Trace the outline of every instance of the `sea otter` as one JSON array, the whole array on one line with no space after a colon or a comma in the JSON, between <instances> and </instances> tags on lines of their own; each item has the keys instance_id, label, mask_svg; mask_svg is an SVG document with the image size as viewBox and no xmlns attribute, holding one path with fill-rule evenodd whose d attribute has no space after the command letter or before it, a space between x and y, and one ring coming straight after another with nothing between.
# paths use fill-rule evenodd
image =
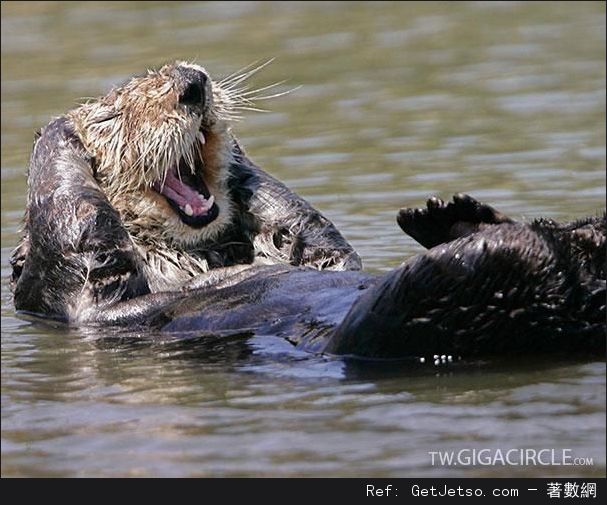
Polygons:
<instances>
[{"instance_id":1,"label":"sea otter","mask_svg":"<svg viewBox=\"0 0 607 505\"><path fill-rule=\"evenodd\" d=\"M373 358L400 358L447 354L468 357L502 354L531 355L559 352L605 354L606 214L565 225L543 220L520 224L466 195L456 195L449 204L432 197L424 209L400 209L397 220L401 228L429 250L382 277L362 272L360 258L331 222L300 197L251 162L228 127L240 108L251 108L253 96L237 88L255 69L216 82L198 65L178 61L136 78L50 122L36 137L30 162L24 236L12 256L14 299L17 310L79 325L114 324L176 332L255 332L280 336L308 351Z\"/></svg>"}]
</instances>

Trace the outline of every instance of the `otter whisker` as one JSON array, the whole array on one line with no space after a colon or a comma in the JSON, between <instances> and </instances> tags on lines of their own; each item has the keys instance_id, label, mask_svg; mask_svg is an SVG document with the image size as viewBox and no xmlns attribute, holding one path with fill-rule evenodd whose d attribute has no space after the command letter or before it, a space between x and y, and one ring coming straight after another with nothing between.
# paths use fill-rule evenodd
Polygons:
<instances>
[{"instance_id":1,"label":"otter whisker","mask_svg":"<svg viewBox=\"0 0 607 505\"><path fill-rule=\"evenodd\" d=\"M262 60L257 60L245 66L218 80L218 84L221 84L229 82L234 78L258 63L258 62Z\"/></svg>"},{"instance_id":2,"label":"otter whisker","mask_svg":"<svg viewBox=\"0 0 607 505\"><path fill-rule=\"evenodd\" d=\"M239 96L243 96L243 97L252 95L259 92L274 88L283 84L288 81L282 80L260 88L258 88L248 91L241 93L239 93Z\"/></svg>"},{"instance_id":3,"label":"otter whisker","mask_svg":"<svg viewBox=\"0 0 607 505\"><path fill-rule=\"evenodd\" d=\"M303 86L299 85L294 88L270 95L256 96L252 97L253 101L266 100L276 98L287 95L298 90Z\"/></svg>"},{"instance_id":4,"label":"otter whisker","mask_svg":"<svg viewBox=\"0 0 607 505\"><path fill-rule=\"evenodd\" d=\"M237 101L242 100L253 101L259 99L265 99L279 97L297 90L301 88L301 85L300 85L288 90L270 95L265 96L263 95L259 95L259 93L279 86L287 82L285 79L260 88L251 89L250 87L237 88L224 90L226 96L232 101Z\"/></svg>"},{"instance_id":5,"label":"otter whisker","mask_svg":"<svg viewBox=\"0 0 607 505\"><path fill-rule=\"evenodd\" d=\"M234 109L241 110L245 110L250 111L267 113L268 112L272 112L266 109L261 109L256 107L240 106L235 106Z\"/></svg>"},{"instance_id":6,"label":"otter whisker","mask_svg":"<svg viewBox=\"0 0 607 505\"><path fill-rule=\"evenodd\" d=\"M258 88L252 88L249 86L238 87L234 81L227 89L220 86L218 98L216 104L218 117L224 120L237 121L243 118L240 114L234 112L240 110L259 112L268 112L268 110L256 106L256 102L263 100L267 100L283 96L299 89L302 86L297 86L291 89L274 93L264 95L263 92L277 87L287 82L283 80Z\"/></svg>"},{"instance_id":7,"label":"otter whisker","mask_svg":"<svg viewBox=\"0 0 607 505\"><path fill-rule=\"evenodd\" d=\"M228 101L229 100L227 104L228 108L232 108L236 105L254 105L254 103L252 100L245 98L236 97L232 98L233 97L228 97Z\"/></svg>"},{"instance_id":8,"label":"otter whisker","mask_svg":"<svg viewBox=\"0 0 607 505\"><path fill-rule=\"evenodd\" d=\"M223 121L237 122L242 120L244 116L237 114L231 114L219 112L217 114L218 119L225 120Z\"/></svg>"},{"instance_id":9,"label":"otter whisker","mask_svg":"<svg viewBox=\"0 0 607 505\"><path fill-rule=\"evenodd\" d=\"M238 76L231 80L227 82L219 82L218 84L223 90L230 91L236 89L239 85L259 71L268 64L271 62L266 62L266 63L244 74Z\"/></svg>"},{"instance_id":10,"label":"otter whisker","mask_svg":"<svg viewBox=\"0 0 607 505\"><path fill-rule=\"evenodd\" d=\"M228 99L230 102L235 101L246 98L241 91L245 91L250 88L242 88L244 89L239 89L224 91L224 97Z\"/></svg>"},{"instance_id":11,"label":"otter whisker","mask_svg":"<svg viewBox=\"0 0 607 505\"><path fill-rule=\"evenodd\" d=\"M273 57L263 63L252 69L242 73L237 72L217 82L221 85L229 85L236 82L236 83L241 82L245 80L258 72L270 64L276 59ZM242 71L243 71L252 66L258 64L255 62L243 68Z\"/></svg>"}]
</instances>

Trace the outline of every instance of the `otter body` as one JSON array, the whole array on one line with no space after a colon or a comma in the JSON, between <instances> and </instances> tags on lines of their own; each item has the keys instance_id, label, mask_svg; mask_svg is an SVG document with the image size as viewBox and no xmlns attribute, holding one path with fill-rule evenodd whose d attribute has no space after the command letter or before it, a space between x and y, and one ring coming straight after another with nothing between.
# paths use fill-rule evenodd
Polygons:
<instances>
[{"instance_id":1,"label":"otter body","mask_svg":"<svg viewBox=\"0 0 607 505\"><path fill-rule=\"evenodd\" d=\"M424 209L401 209L397 220L402 229L430 250L381 277L361 272L360 258L334 226L308 203L250 161L227 127L236 109L250 105L236 87L251 71L215 83L200 66L179 62L133 80L51 122L36 139L30 163L25 233L12 258L15 307L20 311L83 325L110 324L159 329L172 332L248 331L284 337L297 346L308 351L376 358L396 358L445 354L467 357L555 352L605 354L605 215L565 225L542 220L529 224L518 223L468 196L458 195L448 204L433 197Z\"/></svg>"},{"instance_id":2,"label":"otter body","mask_svg":"<svg viewBox=\"0 0 607 505\"><path fill-rule=\"evenodd\" d=\"M112 322L171 332L252 332L283 337L305 351L384 359L452 355L466 358L558 354L603 355L605 350L605 272L604 268L605 218L593 218L565 225L539 220L530 224L509 222L488 224L453 220L466 217L464 207L475 200L466 197L433 211L433 219L442 222L445 229L464 226L483 228L436 246L383 276L354 272L318 271L310 268L279 265L252 268L203 287L192 286L166 300L151 299L149 309L145 297L134 300L133 304L102 315L103 323L109 315ZM426 208L408 222L415 227L429 216Z\"/></svg>"}]
</instances>

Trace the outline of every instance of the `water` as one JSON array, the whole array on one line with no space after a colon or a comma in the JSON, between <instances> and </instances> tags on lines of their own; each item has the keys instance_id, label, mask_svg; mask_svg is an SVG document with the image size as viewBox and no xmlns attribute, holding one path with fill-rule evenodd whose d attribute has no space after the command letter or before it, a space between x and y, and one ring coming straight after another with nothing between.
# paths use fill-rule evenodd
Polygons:
<instances>
[{"instance_id":1,"label":"water","mask_svg":"<svg viewBox=\"0 0 607 505\"><path fill-rule=\"evenodd\" d=\"M168 341L153 335L93 335L16 319L8 287L8 256L16 242L25 199L25 171L34 131L85 97L100 95L132 74L174 59L195 60L219 77L259 59L278 58L252 81L257 87L288 78L282 89L302 85L296 93L263 104L272 112L248 114L234 129L254 160L295 189L333 220L361 254L369 271L386 271L422 249L397 230L394 211L404 205L420 205L428 195L467 192L520 219L543 215L562 220L596 212L605 206L605 3L336 3L322 2L144 3L2 3L2 216L2 476L10 476L494 476L605 476L605 362L528 362L411 368L370 366L301 354L279 339L241 337ZM594 458L590 466L432 466L429 451L487 448L571 449L573 457Z\"/></svg>"}]
</instances>

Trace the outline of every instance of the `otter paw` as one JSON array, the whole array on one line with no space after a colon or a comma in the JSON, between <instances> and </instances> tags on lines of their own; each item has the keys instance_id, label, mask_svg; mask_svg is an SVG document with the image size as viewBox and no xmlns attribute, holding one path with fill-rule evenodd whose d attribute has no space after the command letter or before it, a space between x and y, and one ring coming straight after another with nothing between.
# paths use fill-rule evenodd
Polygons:
<instances>
[{"instance_id":1,"label":"otter paw","mask_svg":"<svg viewBox=\"0 0 607 505\"><path fill-rule=\"evenodd\" d=\"M426 208L401 208L397 216L397 221L402 230L426 248L431 248L477 231L482 224L496 224L512 222L512 220L490 206L478 201L469 195L458 193L453 196L453 201L448 203L435 196L428 199L426 203Z\"/></svg>"},{"instance_id":2,"label":"otter paw","mask_svg":"<svg viewBox=\"0 0 607 505\"><path fill-rule=\"evenodd\" d=\"M448 204L453 207L453 212L457 220L473 223L498 224L513 221L509 218L489 205L485 204L466 194L458 193L453 196L453 203Z\"/></svg>"},{"instance_id":3,"label":"otter paw","mask_svg":"<svg viewBox=\"0 0 607 505\"><path fill-rule=\"evenodd\" d=\"M451 211L446 203L439 198L434 196L427 200L426 204L426 208L403 208L399 210L397 217L397 222L402 230L426 248L431 248L437 245L448 241L449 231L454 222Z\"/></svg>"}]
</instances>

